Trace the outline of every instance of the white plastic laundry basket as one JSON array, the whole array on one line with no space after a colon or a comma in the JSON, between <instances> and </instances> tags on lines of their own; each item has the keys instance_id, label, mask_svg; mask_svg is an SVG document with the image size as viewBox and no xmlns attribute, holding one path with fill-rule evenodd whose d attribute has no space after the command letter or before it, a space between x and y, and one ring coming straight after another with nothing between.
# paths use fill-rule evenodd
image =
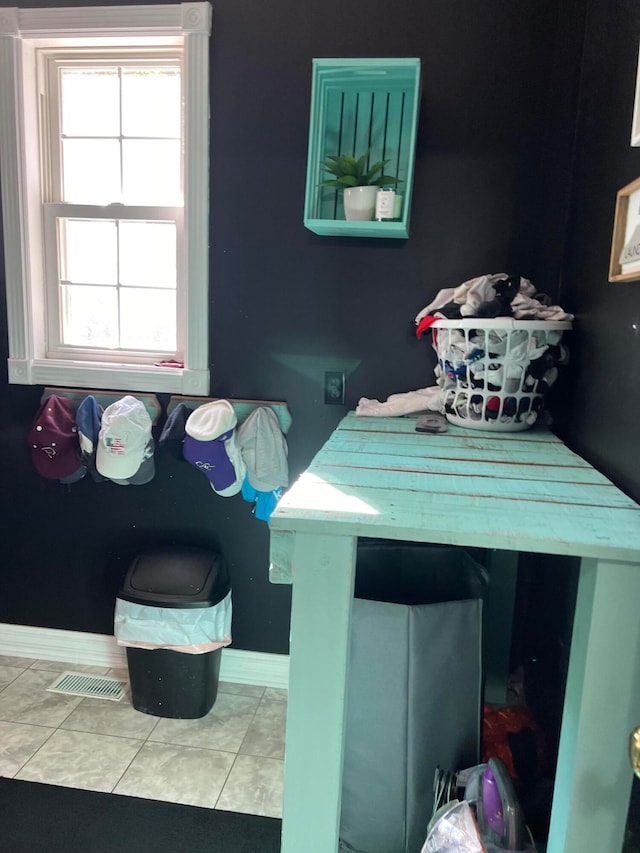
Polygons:
<instances>
[{"instance_id":1,"label":"white plastic laundry basket","mask_svg":"<svg viewBox=\"0 0 640 853\"><path fill-rule=\"evenodd\" d=\"M492 431L512 432L526 430L534 424L543 408L544 395L557 376L557 366L566 363L569 351L561 344L564 331L571 329L571 321L531 321L508 318L438 320L431 326L434 348L438 356L436 375L443 392L445 414L450 423L468 428Z\"/></svg>"}]
</instances>

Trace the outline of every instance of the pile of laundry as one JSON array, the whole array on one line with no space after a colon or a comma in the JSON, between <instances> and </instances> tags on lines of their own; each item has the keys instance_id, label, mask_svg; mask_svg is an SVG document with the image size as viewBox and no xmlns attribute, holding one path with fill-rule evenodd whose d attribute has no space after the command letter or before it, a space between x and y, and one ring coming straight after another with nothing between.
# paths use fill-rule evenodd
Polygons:
<instances>
[{"instance_id":1,"label":"pile of laundry","mask_svg":"<svg viewBox=\"0 0 640 853\"><path fill-rule=\"evenodd\" d=\"M361 397L355 414L365 416L400 416L425 411L445 413L458 423L469 421L499 421L504 425L533 424L541 413L543 396L557 378L558 366L567 363L569 355L567 347L562 343L562 329L557 327L518 327L501 328L500 323L487 329L487 319L508 318L515 320L562 321L568 323L574 318L545 294L539 293L528 279L501 273L474 277L456 287L441 290L432 302L415 316L416 334L419 339L437 320L482 320L475 329L466 321L455 328L433 329L433 346L439 359L435 369L436 385L410 392L391 395L385 402Z\"/></svg>"},{"instance_id":2,"label":"pile of laundry","mask_svg":"<svg viewBox=\"0 0 640 853\"><path fill-rule=\"evenodd\" d=\"M544 396L558 378L558 365L567 364L569 357L568 348L562 342L563 330L555 328L498 328L449 328L433 330L433 345L439 358L435 370L438 385L443 391L442 401L445 413L452 416L454 422L464 426L466 420L491 422L498 421L503 425L534 424L542 411Z\"/></svg>"},{"instance_id":3,"label":"pile of laundry","mask_svg":"<svg viewBox=\"0 0 640 853\"><path fill-rule=\"evenodd\" d=\"M573 320L573 315L566 312L559 306L551 303L551 299L545 294L537 292L532 283L526 278L499 273L477 277L464 282L457 287L440 290L433 301L422 309L415 318L417 338L420 338L426 329L437 319L443 319L511 317L521 320Z\"/></svg>"}]
</instances>

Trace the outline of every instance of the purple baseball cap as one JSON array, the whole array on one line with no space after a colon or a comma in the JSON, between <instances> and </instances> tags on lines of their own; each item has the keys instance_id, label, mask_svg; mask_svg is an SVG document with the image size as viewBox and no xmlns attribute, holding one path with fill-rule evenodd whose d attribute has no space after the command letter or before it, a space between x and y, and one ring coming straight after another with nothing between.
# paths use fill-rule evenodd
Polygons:
<instances>
[{"instance_id":1,"label":"purple baseball cap","mask_svg":"<svg viewBox=\"0 0 640 853\"><path fill-rule=\"evenodd\" d=\"M225 440L231 438L233 434L233 429L212 440L204 441L198 440L186 434L183 444L183 455L186 461L198 469L210 482L215 491L222 491L233 485L237 480L237 473L225 446Z\"/></svg>"},{"instance_id":2,"label":"purple baseball cap","mask_svg":"<svg viewBox=\"0 0 640 853\"><path fill-rule=\"evenodd\" d=\"M232 404L225 399L218 399L202 405L191 412L185 423L185 436L183 444L183 457L206 476L215 492L224 497L235 495L240 491L246 472L246 467L234 437L237 420Z\"/></svg>"}]
</instances>

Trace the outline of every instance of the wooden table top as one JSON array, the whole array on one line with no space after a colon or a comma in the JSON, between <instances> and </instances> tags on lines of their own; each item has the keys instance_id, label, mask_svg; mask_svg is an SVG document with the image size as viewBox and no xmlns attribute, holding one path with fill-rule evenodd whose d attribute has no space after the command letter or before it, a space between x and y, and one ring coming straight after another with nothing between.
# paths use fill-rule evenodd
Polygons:
<instances>
[{"instance_id":1,"label":"wooden table top","mask_svg":"<svg viewBox=\"0 0 640 853\"><path fill-rule=\"evenodd\" d=\"M352 412L344 418L305 471L282 498L271 518L272 554L280 552L285 532L306 532L383 538L589 557L640 563L640 506L543 427L519 433L493 433L449 426L447 433L435 434L416 433L414 417L358 417Z\"/></svg>"}]
</instances>

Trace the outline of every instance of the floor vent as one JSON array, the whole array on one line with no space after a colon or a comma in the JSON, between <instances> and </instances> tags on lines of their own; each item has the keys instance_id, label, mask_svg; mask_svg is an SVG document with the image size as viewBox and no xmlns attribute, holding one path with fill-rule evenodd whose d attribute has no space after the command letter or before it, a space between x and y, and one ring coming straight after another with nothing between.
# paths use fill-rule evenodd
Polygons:
<instances>
[{"instance_id":1,"label":"floor vent","mask_svg":"<svg viewBox=\"0 0 640 853\"><path fill-rule=\"evenodd\" d=\"M47 691L86 697L107 699L119 702L124 696L123 682L111 677L90 675L68 671L64 671L47 689Z\"/></svg>"}]
</instances>

